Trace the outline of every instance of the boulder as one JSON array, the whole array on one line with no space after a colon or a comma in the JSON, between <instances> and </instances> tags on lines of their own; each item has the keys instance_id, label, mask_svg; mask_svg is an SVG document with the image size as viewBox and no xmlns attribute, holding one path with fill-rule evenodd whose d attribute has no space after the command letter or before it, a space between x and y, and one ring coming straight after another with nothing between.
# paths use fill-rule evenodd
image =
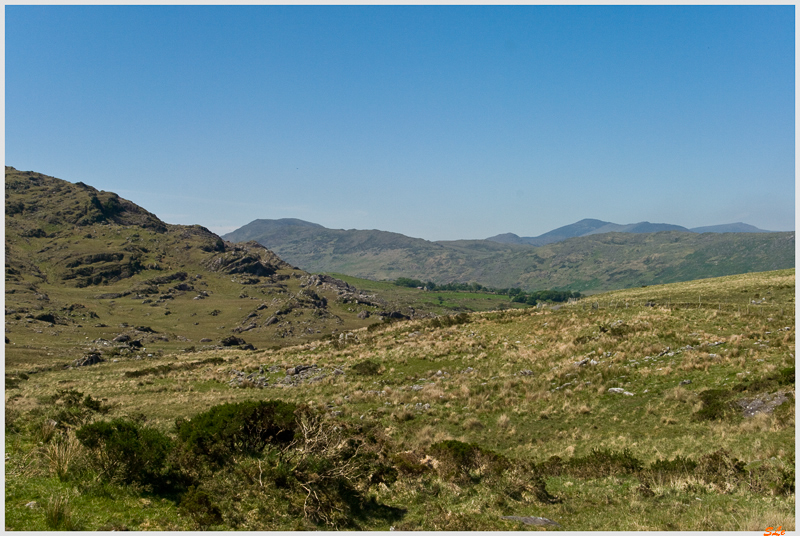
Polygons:
<instances>
[{"instance_id":1,"label":"boulder","mask_svg":"<svg viewBox=\"0 0 800 536\"><path fill-rule=\"evenodd\" d=\"M91 352L74 362L76 367L88 366L96 364L104 361L104 360L99 352Z\"/></svg>"},{"instance_id":2,"label":"boulder","mask_svg":"<svg viewBox=\"0 0 800 536\"><path fill-rule=\"evenodd\" d=\"M247 344L244 340L235 336L231 335L231 336L225 338L220 341L220 345L228 347L229 346L239 346Z\"/></svg>"}]
</instances>

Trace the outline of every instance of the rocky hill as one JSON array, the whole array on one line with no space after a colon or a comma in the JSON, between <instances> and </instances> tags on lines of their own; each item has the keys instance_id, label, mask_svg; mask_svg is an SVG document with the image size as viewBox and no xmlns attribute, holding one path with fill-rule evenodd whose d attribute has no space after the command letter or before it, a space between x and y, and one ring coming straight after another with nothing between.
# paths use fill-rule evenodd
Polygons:
<instances>
[{"instance_id":1,"label":"rocky hill","mask_svg":"<svg viewBox=\"0 0 800 536\"><path fill-rule=\"evenodd\" d=\"M620 226L599 220L585 220L540 236L547 243L537 247L514 240L515 235L503 235L497 240L465 240L432 242L399 234L373 230L334 230L311 224L284 224L282 220L257 220L225 236L228 241L254 240L271 249L288 261L309 271L339 273L376 280L405 277L443 284L451 282L475 282L494 288L520 287L524 290L564 288L581 291L606 290L794 267L794 233L698 233L682 228L667 230L677 226L644 223Z\"/></svg>"},{"instance_id":2,"label":"rocky hill","mask_svg":"<svg viewBox=\"0 0 800 536\"><path fill-rule=\"evenodd\" d=\"M203 227L166 224L150 212L113 193L39 174L6 167L6 351L13 359L35 363L72 361L101 349L125 356L145 356L159 350L196 349L226 346L278 346L316 339L343 330L366 326L392 313L403 314L375 295L367 295L344 282L330 277L312 275L281 260L276 254L256 242L231 244Z\"/></svg>"}]
</instances>

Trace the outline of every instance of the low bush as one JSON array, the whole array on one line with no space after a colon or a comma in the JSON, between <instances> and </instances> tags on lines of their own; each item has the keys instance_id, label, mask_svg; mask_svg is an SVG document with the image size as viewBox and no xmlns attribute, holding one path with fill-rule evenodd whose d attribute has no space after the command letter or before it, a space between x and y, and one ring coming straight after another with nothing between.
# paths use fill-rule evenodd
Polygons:
<instances>
[{"instance_id":1,"label":"low bush","mask_svg":"<svg viewBox=\"0 0 800 536\"><path fill-rule=\"evenodd\" d=\"M694 473L706 482L724 486L728 484L736 485L745 476L745 463L731 456L728 450L720 449L712 453L702 456L698 461Z\"/></svg>"},{"instance_id":2,"label":"low bush","mask_svg":"<svg viewBox=\"0 0 800 536\"><path fill-rule=\"evenodd\" d=\"M285 445L292 441L297 424L295 417L296 404L273 400L271 401L247 401L239 403L218 405L196 416L189 421L183 420L176 423L179 440L187 450L218 467L227 464L232 455L239 454L258 455L270 444Z\"/></svg>"},{"instance_id":3,"label":"low bush","mask_svg":"<svg viewBox=\"0 0 800 536\"><path fill-rule=\"evenodd\" d=\"M595 448L585 457L574 457L566 461L557 456L553 456L546 461L536 465L534 469L538 474L555 476L566 474L582 478L599 478L619 474L631 474L640 472L643 468L641 461L634 457L628 449L620 453L607 449L600 449Z\"/></svg>"},{"instance_id":4,"label":"low bush","mask_svg":"<svg viewBox=\"0 0 800 536\"><path fill-rule=\"evenodd\" d=\"M190 516L202 529L206 529L214 525L220 525L223 521L222 513L220 509L217 505L217 501L206 491L192 486L183 496L180 502L179 509L182 513Z\"/></svg>"},{"instance_id":5,"label":"low bush","mask_svg":"<svg viewBox=\"0 0 800 536\"><path fill-rule=\"evenodd\" d=\"M67 389L65 390L59 390L51 397L49 401L52 405L53 409L48 412L53 421L55 421L60 428L66 428L74 426L79 426L87 422L92 415L98 413L103 414L108 413L111 407L92 397L74 389Z\"/></svg>"},{"instance_id":6,"label":"low bush","mask_svg":"<svg viewBox=\"0 0 800 536\"><path fill-rule=\"evenodd\" d=\"M788 367L776 371L771 374L761 377L757 377L752 379L744 378L743 381L732 387L730 391L737 392L756 392L776 389L780 387L789 385L794 386L795 382L795 367Z\"/></svg>"},{"instance_id":7,"label":"low bush","mask_svg":"<svg viewBox=\"0 0 800 536\"><path fill-rule=\"evenodd\" d=\"M681 456L677 456L672 460L660 459L650 464L646 472L650 479L656 484L663 485L669 482L672 478L680 476L692 474L697 466L697 462L689 458L685 458Z\"/></svg>"},{"instance_id":8,"label":"low bush","mask_svg":"<svg viewBox=\"0 0 800 536\"><path fill-rule=\"evenodd\" d=\"M91 452L90 462L98 471L102 479L109 481L120 481L127 484L135 483L147 487L160 487L168 483L168 458L173 448L173 443L167 436L157 430L144 427L141 424L123 419L115 419L111 421L101 421L86 425L77 430L76 436L82 445Z\"/></svg>"},{"instance_id":9,"label":"low bush","mask_svg":"<svg viewBox=\"0 0 800 536\"><path fill-rule=\"evenodd\" d=\"M570 474L574 476L586 478L601 478L607 476L621 474L630 474L639 472L642 468L642 462L634 457L627 448L621 454L608 449L598 449L594 448L586 457L577 457L570 459L566 466L566 471Z\"/></svg>"},{"instance_id":10,"label":"low bush","mask_svg":"<svg viewBox=\"0 0 800 536\"><path fill-rule=\"evenodd\" d=\"M380 364L368 359L355 364L350 368L358 374L371 376L372 375L378 375L380 368Z\"/></svg>"},{"instance_id":11,"label":"low bush","mask_svg":"<svg viewBox=\"0 0 800 536\"><path fill-rule=\"evenodd\" d=\"M734 413L734 409L730 401L732 394L729 390L723 389L709 389L699 393L699 397L702 402L702 407L693 415L693 419L700 421L716 420L720 420L730 416Z\"/></svg>"},{"instance_id":12,"label":"low bush","mask_svg":"<svg viewBox=\"0 0 800 536\"><path fill-rule=\"evenodd\" d=\"M456 440L446 440L431 445L431 454L439 461L438 470L442 478L465 482L471 480L475 481L485 477L494 477L498 476L509 467L508 460L503 456L490 450L471 443L466 443ZM474 471L478 474L474 476L470 473Z\"/></svg>"}]
</instances>

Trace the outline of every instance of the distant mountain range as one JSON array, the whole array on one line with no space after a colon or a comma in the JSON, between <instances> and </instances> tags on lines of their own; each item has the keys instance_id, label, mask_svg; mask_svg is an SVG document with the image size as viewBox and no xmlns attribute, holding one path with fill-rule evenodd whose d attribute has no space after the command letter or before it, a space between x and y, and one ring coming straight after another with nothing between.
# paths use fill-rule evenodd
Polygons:
<instances>
[{"instance_id":1,"label":"distant mountain range","mask_svg":"<svg viewBox=\"0 0 800 536\"><path fill-rule=\"evenodd\" d=\"M767 233L771 232L741 222L712 226L700 227L689 229L678 225L659 223L641 222L632 224L622 225L595 219L584 219L575 223L555 229L536 237L521 237L512 233L504 233L486 239L490 241L505 243L525 244L539 246L558 242L572 238L612 232L632 233L636 234L666 231L677 231L699 233Z\"/></svg>"},{"instance_id":2,"label":"distant mountain range","mask_svg":"<svg viewBox=\"0 0 800 536\"><path fill-rule=\"evenodd\" d=\"M495 288L603 290L794 267L794 232L770 233L742 223L695 229L666 224L641 223L626 225L587 219L533 238L522 238L510 233L483 240L431 241L379 230L338 230L297 219L258 219L222 237L232 242L255 241L275 252L288 262L311 272L339 273L375 280L390 280L406 277L439 283L474 282Z\"/></svg>"}]
</instances>

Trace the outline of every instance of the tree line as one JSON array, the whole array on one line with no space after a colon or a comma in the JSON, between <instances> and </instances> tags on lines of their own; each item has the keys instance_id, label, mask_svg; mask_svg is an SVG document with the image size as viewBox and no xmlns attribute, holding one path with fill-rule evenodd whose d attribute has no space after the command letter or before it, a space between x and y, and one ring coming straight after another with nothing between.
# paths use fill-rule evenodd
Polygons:
<instances>
[{"instance_id":1,"label":"tree line","mask_svg":"<svg viewBox=\"0 0 800 536\"><path fill-rule=\"evenodd\" d=\"M443 284L437 284L431 281L426 282L411 278L399 277L393 283L398 286L413 288L420 288L430 291L456 291L481 292L509 296L512 302L534 305L540 302L562 302L581 297L580 292L567 290L545 290L526 292L519 288L510 288L498 289L481 285L477 283L462 283L454 282Z\"/></svg>"}]
</instances>

